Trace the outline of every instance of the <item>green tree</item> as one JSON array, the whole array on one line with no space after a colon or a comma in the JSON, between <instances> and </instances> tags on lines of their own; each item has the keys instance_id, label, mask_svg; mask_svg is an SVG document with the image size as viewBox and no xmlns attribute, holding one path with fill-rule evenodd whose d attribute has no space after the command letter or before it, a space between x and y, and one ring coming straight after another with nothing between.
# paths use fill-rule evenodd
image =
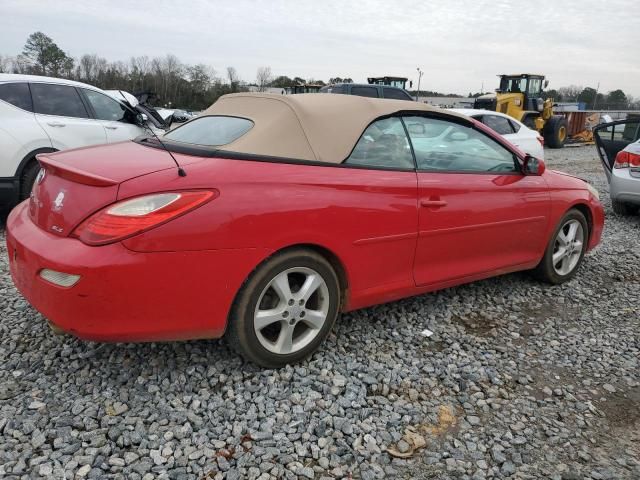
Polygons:
<instances>
[{"instance_id":1,"label":"green tree","mask_svg":"<svg viewBox=\"0 0 640 480\"><path fill-rule=\"evenodd\" d=\"M287 76L282 75L277 77L271 82L271 86L277 88L286 88L295 86L296 82L294 80Z\"/></svg>"},{"instance_id":2,"label":"green tree","mask_svg":"<svg viewBox=\"0 0 640 480\"><path fill-rule=\"evenodd\" d=\"M595 88L585 87L577 98L578 102L584 102L587 106L587 108L593 108L593 105L596 101L596 97L598 93Z\"/></svg>"},{"instance_id":3,"label":"green tree","mask_svg":"<svg viewBox=\"0 0 640 480\"><path fill-rule=\"evenodd\" d=\"M45 75L49 74L54 76L63 74L69 71L73 68L72 59L66 55L66 53L56 45L51 38L41 32L35 32L28 37L23 50L23 56L29 60L36 68L36 72Z\"/></svg>"},{"instance_id":4,"label":"green tree","mask_svg":"<svg viewBox=\"0 0 640 480\"><path fill-rule=\"evenodd\" d=\"M606 103L608 104L609 108L626 109L629 102L625 94L622 90L619 89L609 92L606 98Z\"/></svg>"},{"instance_id":5,"label":"green tree","mask_svg":"<svg viewBox=\"0 0 640 480\"><path fill-rule=\"evenodd\" d=\"M554 100L555 102L559 102L563 101L563 99L562 94L558 91L554 89L550 89L542 92L542 96L545 100L550 98Z\"/></svg>"}]
</instances>

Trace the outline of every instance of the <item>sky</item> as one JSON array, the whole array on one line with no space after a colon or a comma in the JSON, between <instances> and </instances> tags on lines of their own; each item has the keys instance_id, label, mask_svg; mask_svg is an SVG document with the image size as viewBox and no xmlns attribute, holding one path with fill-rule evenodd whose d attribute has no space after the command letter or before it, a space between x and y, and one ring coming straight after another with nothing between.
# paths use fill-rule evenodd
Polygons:
<instances>
[{"instance_id":1,"label":"sky","mask_svg":"<svg viewBox=\"0 0 640 480\"><path fill-rule=\"evenodd\" d=\"M417 85L417 67L424 72L420 89L463 94L496 89L500 73L543 73L549 78L551 88L573 85L596 87L603 93L619 88L640 98L640 64L637 53L640 37L635 0L492 0L357 0L267 0L172 0L110 0L74 1L0 0L0 55L15 55L20 53L29 34L39 30L51 37L69 55L78 57L85 53L95 53L112 61L143 55L151 57L174 53L183 63L207 63L222 77L227 66L234 66L244 81L254 81L259 66L270 66L274 74L327 80L331 77L348 77L363 83L368 76L394 75L408 77Z\"/></svg>"}]
</instances>

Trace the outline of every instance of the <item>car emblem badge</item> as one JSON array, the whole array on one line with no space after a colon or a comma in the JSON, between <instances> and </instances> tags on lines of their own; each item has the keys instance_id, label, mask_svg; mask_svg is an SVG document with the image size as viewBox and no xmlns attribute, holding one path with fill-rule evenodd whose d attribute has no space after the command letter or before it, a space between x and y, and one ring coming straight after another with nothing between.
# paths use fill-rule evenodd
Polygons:
<instances>
[{"instance_id":1,"label":"car emblem badge","mask_svg":"<svg viewBox=\"0 0 640 480\"><path fill-rule=\"evenodd\" d=\"M54 201L54 205L53 210L56 211L60 211L63 206L63 202L65 197L65 193L64 191L60 191Z\"/></svg>"},{"instance_id":2,"label":"car emblem badge","mask_svg":"<svg viewBox=\"0 0 640 480\"><path fill-rule=\"evenodd\" d=\"M36 182L37 184L41 184L44 179L46 175L46 170L43 168L41 168L38 173L36 178Z\"/></svg>"}]
</instances>

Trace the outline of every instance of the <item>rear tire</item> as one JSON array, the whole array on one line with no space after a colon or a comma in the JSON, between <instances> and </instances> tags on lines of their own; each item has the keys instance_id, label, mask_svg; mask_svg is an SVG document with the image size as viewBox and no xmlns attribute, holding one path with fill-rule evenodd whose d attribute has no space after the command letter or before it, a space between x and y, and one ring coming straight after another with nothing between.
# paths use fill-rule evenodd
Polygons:
<instances>
[{"instance_id":1,"label":"rear tire","mask_svg":"<svg viewBox=\"0 0 640 480\"><path fill-rule=\"evenodd\" d=\"M612 200L612 206L614 213L619 215L624 216L632 215L638 211L638 207L634 205L616 200Z\"/></svg>"},{"instance_id":2,"label":"rear tire","mask_svg":"<svg viewBox=\"0 0 640 480\"><path fill-rule=\"evenodd\" d=\"M555 230L548 244L543 257L539 264L533 271L534 276L540 280L555 285L563 283L569 280L575 275L581 264L587 247L589 236L589 228L585 217L579 210L571 209L563 216Z\"/></svg>"},{"instance_id":3,"label":"rear tire","mask_svg":"<svg viewBox=\"0 0 640 480\"><path fill-rule=\"evenodd\" d=\"M328 261L316 252L304 249L295 249L279 253L268 259L255 270L239 291L229 316L226 338L231 347L245 359L263 367L276 368L300 361L314 352L328 335L337 317L341 300L341 294L338 277Z\"/></svg>"},{"instance_id":4,"label":"rear tire","mask_svg":"<svg viewBox=\"0 0 640 480\"><path fill-rule=\"evenodd\" d=\"M564 147L568 134L567 120L564 116L554 115L546 123L543 130L543 134L545 142L545 145L555 149Z\"/></svg>"},{"instance_id":5,"label":"rear tire","mask_svg":"<svg viewBox=\"0 0 640 480\"><path fill-rule=\"evenodd\" d=\"M30 161L24 169L22 175L20 179L20 193L19 197L20 201L22 201L30 197L31 192L36 178L41 167L38 161L34 157L34 159Z\"/></svg>"}]
</instances>

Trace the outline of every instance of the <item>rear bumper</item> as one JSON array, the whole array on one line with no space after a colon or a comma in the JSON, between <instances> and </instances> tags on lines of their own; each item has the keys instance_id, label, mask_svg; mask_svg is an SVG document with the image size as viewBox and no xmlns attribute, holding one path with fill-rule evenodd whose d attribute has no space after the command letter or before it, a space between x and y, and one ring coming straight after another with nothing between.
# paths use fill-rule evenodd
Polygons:
<instances>
[{"instance_id":1,"label":"rear bumper","mask_svg":"<svg viewBox=\"0 0 640 480\"><path fill-rule=\"evenodd\" d=\"M97 247L90 247L73 238L63 238L52 235L39 228L29 219L26 202L13 209L7 221L7 243L10 269L13 281L26 300L55 325L66 332L85 339L100 341L156 341L220 337L225 331L228 313L236 293L249 273L268 253L261 249L223 250L142 253L130 251L120 243ZM44 268L81 276L80 280L72 287L64 288L44 280L38 273Z\"/></svg>"},{"instance_id":2,"label":"rear bumper","mask_svg":"<svg viewBox=\"0 0 640 480\"><path fill-rule=\"evenodd\" d=\"M610 187L610 195L613 201L614 200L640 205L640 177L632 176L629 169L614 169L611 176Z\"/></svg>"},{"instance_id":3,"label":"rear bumper","mask_svg":"<svg viewBox=\"0 0 640 480\"><path fill-rule=\"evenodd\" d=\"M18 194L19 188L18 180L12 177L7 178L0 178L0 210L7 209L7 210L14 206L18 201Z\"/></svg>"}]
</instances>

